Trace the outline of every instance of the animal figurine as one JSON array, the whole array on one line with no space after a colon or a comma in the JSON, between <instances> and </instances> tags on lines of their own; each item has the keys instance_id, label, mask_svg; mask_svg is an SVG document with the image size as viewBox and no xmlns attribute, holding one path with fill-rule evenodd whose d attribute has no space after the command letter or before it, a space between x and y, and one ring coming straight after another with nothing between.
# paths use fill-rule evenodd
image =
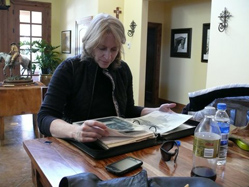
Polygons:
<instances>
[{"instance_id":1,"label":"animal figurine","mask_svg":"<svg viewBox=\"0 0 249 187\"><path fill-rule=\"evenodd\" d=\"M21 65L22 67L22 71L21 69L22 73L21 74L22 76L27 69L27 77L32 77L32 71L31 73L32 68L32 64L30 59L25 56L19 55L14 62L10 65L11 57L12 56L7 53L1 52L0 53L0 60L1 62L3 58L5 62L5 65L3 69L3 72L6 78L6 71L5 71L7 67L9 67L10 75L11 78L13 76L12 71L12 69L17 65Z\"/></svg>"}]
</instances>

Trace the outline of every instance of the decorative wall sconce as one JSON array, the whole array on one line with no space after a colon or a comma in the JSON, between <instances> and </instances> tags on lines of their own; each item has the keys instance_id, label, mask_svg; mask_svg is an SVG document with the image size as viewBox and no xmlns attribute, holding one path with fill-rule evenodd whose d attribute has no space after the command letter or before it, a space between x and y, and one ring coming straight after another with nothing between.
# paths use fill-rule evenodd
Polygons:
<instances>
[{"instance_id":1,"label":"decorative wall sconce","mask_svg":"<svg viewBox=\"0 0 249 187\"><path fill-rule=\"evenodd\" d=\"M228 27L228 20L231 16L232 18L232 16L229 11L225 8L224 11L223 10L221 14L220 12L220 16L217 17L223 22L219 24L218 29L221 33L222 32Z\"/></svg>"},{"instance_id":2,"label":"decorative wall sconce","mask_svg":"<svg viewBox=\"0 0 249 187\"><path fill-rule=\"evenodd\" d=\"M135 29L137 25L136 24L133 20L130 25L131 30L128 30L128 33L127 33L129 37L132 37L134 35Z\"/></svg>"},{"instance_id":3,"label":"decorative wall sconce","mask_svg":"<svg viewBox=\"0 0 249 187\"><path fill-rule=\"evenodd\" d=\"M8 10L10 6L10 0L1 0L0 3L1 3L0 6L0 10Z\"/></svg>"}]
</instances>

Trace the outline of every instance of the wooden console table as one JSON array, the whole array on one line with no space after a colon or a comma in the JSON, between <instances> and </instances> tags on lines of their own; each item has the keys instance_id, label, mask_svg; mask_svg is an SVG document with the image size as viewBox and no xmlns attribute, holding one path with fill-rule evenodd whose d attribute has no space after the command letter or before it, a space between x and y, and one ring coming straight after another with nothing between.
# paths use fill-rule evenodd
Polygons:
<instances>
[{"instance_id":1,"label":"wooden console table","mask_svg":"<svg viewBox=\"0 0 249 187\"><path fill-rule=\"evenodd\" d=\"M38 82L34 82L33 84L28 85L12 86L10 87L0 86L0 141L1 145L4 139L4 117L9 116L19 115L26 114L33 114L33 124L36 136L39 137L39 135L37 123L37 114L40 108L42 101L43 94L42 93L42 88L45 87L43 83Z\"/></svg>"},{"instance_id":2,"label":"wooden console table","mask_svg":"<svg viewBox=\"0 0 249 187\"><path fill-rule=\"evenodd\" d=\"M106 180L118 177L104 170L106 165L123 158L127 156L133 156L142 160L143 162L142 168L141 168L135 170L125 175L130 176L136 174L143 168L147 171L148 177L164 176L165 177L190 177L190 173L192 166L193 135L185 138L180 139L181 143L176 167L174 165L173 161L165 162L161 160L160 145L151 147L117 156L100 160L96 160L63 140L52 137L24 141L23 146L31 160L32 178L35 186L58 186L61 179L65 176L74 175L80 173L89 172L93 173L103 180ZM247 187L249 183L249 152L242 150L237 146L231 142L229 146L227 162L225 167L219 167L217 170L217 177L215 182L225 187Z\"/></svg>"}]
</instances>

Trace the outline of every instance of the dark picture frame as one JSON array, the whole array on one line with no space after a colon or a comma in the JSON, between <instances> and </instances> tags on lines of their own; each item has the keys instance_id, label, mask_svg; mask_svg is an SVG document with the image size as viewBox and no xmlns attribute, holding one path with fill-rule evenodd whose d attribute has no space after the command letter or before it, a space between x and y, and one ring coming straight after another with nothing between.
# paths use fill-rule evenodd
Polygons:
<instances>
[{"instance_id":1,"label":"dark picture frame","mask_svg":"<svg viewBox=\"0 0 249 187\"><path fill-rule=\"evenodd\" d=\"M192 28L186 28L184 29L172 29L171 32L171 51L170 56L173 57L187 58L191 58L191 48L192 32Z\"/></svg>"},{"instance_id":2,"label":"dark picture frame","mask_svg":"<svg viewBox=\"0 0 249 187\"><path fill-rule=\"evenodd\" d=\"M209 46L210 30L210 23L205 23L204 25L203 23L203 27L202 42L202 49L201 58L201 62L206 62L206 63L208 62Z\"/></svg>"},{"instance_id":3,"label":"dark picture frame","mask_svg":"<svg viewBox=\"0 0 249 187\"><path fill-rule=\"evenodd\" d=\"M62 31L61 34L61 52L65 54L70 54L71 52L71 30L64 30L66 31Z\"/></svg>"}]
</instances>

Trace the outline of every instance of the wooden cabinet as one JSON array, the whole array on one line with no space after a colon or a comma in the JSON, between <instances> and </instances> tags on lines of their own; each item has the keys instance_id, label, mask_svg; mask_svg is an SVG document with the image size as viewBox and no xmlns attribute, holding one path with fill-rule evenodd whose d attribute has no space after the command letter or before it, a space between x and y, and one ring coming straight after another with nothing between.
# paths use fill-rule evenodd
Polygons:
<instances>
[{"instance_id":1,"label":"wooden cabinet","mask_svg":"<svg viewBox=\"0 0 249 187\"><path fill-rule=\"evenodd\" d=\"M36 135L39 136L37 122L37 114L40 108L43 99L43 95L42 88L45 87L42 83L38 82L33 83L35 84L29 85L20 86L6 87L0 86L0 136L0 140L1 142L4 138L4 118L5 116L9 116L25 114L33 114L33 123Z\"/></svg>"}]
</instances>

